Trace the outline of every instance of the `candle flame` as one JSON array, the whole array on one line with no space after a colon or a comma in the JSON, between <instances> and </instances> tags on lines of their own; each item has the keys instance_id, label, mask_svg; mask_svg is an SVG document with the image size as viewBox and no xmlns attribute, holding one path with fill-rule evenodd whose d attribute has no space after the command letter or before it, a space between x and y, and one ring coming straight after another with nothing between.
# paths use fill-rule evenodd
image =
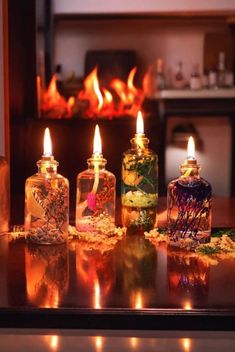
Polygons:
<instances>
[{"instance_id":1,"label":"candle flame","mask_svg":"<svg viewBox=\"0 0 235 352\"><path fill-rule=\"evenodd\" d=\"M102 146L100 132L98 124L97 124L95 128L95 132L93 146L93 154L97 155L101 155L102 153Z\"/></svg>"},{"instance_id":2,"label":"candle flame","mask_svg":"<svg viewBox=\"0 0 235 352\"><path fill-rule=\"evenodd\" d=\"M46 156L52 156L52 146L50 134L49 128L47 128L45 129L44 138L44 151L43 155Z\"/></svg>"},{"instance_id":3,"label":"candle flame","mask_svg":"<svg viewBox=\"0 0 235 352\"><path fill-rule=\"evenodd\" d=\"M194 140L192 136L190 136L188 142L188 159L195 159L195 144Z\"/></svg>"},{"instance_id":4,"label":"candle flame","mask_svg":"<svg viewBox=\"0 0 235 352\"><path fill-rule=\"evenodd\" d=\"M137 116L136 129L136 133L139 134L144 134L144 125L142 113L139 109Z\"/></svg>"}]
</instances>

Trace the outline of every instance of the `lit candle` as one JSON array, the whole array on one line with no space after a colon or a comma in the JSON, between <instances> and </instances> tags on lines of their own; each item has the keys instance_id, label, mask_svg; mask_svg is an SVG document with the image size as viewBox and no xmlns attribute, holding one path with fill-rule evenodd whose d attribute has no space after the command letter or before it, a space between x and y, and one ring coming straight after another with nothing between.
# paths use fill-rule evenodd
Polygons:
<instances>
[{"instance_id":1,"label":"lit candle","mask_svg":"<svg viewBox=\"0 0 235 352\"><path fill-rule=\"evenodd\" d=\"M196 167L197 170L198 164L197 166L197 161L195 157L195 144L194 140L192 136L190 136L188 141L187 152L187 158L186 158L184 166L185 166L184 176L187 177L189 177L192 173L193 175Z\"/></svg>"},{"instance_id":2,"label":"lit candle","mask_svg":"<svg viewBox=\"0 0 235 352\"><path fill-rule=\"evenodd\" d=\"M144 124L142 112L139 110L137 115L136 126L135 142L138 147L139 151L140 153L143 148L144 150L144 142L145 138L144 129Z\"/></svg>"},{"instance_id":3,"label":"lit candle","mask_svg":"<svg viewBox=\"0 0 235 352\"><path fill-rule=\"evenodd\" d=\"M68 180L57 173L58 162L54 158L52 154L52 146L49 128L45 128L43 147L44 148L42 157L37 163L38 169L38 173L27 179L25 190L26 194L25 201L25 229L29 232L28 237L33 242L41 244L53 244L66 242L68 234L68 222L69 184Z\"/></svg>"}]
</instances>

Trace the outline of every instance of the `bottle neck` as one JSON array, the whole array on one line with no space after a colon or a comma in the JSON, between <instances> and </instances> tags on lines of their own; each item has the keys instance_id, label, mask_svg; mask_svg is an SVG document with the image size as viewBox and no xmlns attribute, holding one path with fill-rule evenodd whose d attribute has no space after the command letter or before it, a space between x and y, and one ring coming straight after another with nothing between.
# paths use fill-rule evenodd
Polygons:
<instances>
[{"instance_id":1,"label":"bottle neck","mask_svg":"<svg viewBox=\"0 0 235 352\"><path fill-rule=\"evenodd\" d=\"M88 165L88 169L91 170L98 171L105 170L105 166L107 162L107 161L103 156L102 154L97 155L93 154L92 157L87 160Z\"/></svg>"},{"instance_id":2,"label":"bottle neck","mask_svg":"<svg viewBox=\"0 0 235 352\"><path fill-rule=\"evenodd\" d=\"M131 142L131 148L136 151L139 152L141 152L147 149L148 149L149 140L145 135L145 134L140 133L136 133L134 138L132 138L130 142Z\"/></svg>"},{"instance_id":3,"label":"bottle neck","mask_svg":"<svg viewBox=\"0 0 235 352\"><path fill-rule=\"evenodd\" d=\"M200 178L200 165L198 165L196 159L189 159L185 161L185 163L180 166L180 172L181 176L179 176L183 179L189 178L196 179Z\"/></svg>"},{"instance_id":4,"label":"bottle neck","mask_svg":"<svg viewBox=\"0 0 235 352\"><path fill-rule=\"evenodd\" d=\"M53 156L42 156L41 161L40 159L37 163L38 169L38 173L45 174L56 174L57 172L57 168L59 164L54 158Z\"/></svg>"}]
</instances>

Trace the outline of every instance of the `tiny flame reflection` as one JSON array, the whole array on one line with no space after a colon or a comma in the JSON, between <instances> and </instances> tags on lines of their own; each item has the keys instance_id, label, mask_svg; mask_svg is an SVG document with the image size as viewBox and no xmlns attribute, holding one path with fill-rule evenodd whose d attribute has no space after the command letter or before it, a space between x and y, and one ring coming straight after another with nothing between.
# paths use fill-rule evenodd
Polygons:
<instances>
[{"instance_id":1,"label":"tiny flame reflection","mask_svg":"<svg viewBox=\"0 0 235 352\"><path fill-rule=\"evenodd\" d=\"M95 297L94 298L94 308L97 309L101 309L100 298L100 286L98 280L95 282L94 293Z\"/></svg>"},{"instance_id":2,"label":"tiny flame reflection","mask_svg":"<svg viewBox=\"0 0 235 352\"><path fill-rule=\"evenodd\" d=\"M95 132L93 146L93 154L97 155L101 155L102 153L102 146L100 132L98 124L96 124L95 128Z\"/></svg>"},{"instance_id":3,"label":"tiny flame reflection","mask_svg":"<svg viewBox=\"0 0 235 352\"><path fill-rule=\"evenodd\" d=\"M187 159L195 159L195 144L194 140L192 136L190 136L188 142L188 148L187 146L188 152L187 152L188 154Z\"/></svg>"},{"instance_id":4,"label":"tiny flame reflection","mask_svg":"<svg viewBox=\"0 0 235 352\"><path fill-rule=\"evenodd\" d=\"M58 337L57 335L53 335L52 337L51 335L50 344L52 350L57 350L58 346Z\"/></svg>"},{"instance_id":5,"label":"tiny flame reflection","mask_svg":"<svg viewBox=\"0 0 235 352\"><path fill-rule=\"evenodd\" d=\"M96 351L99 352L101 351L103 344L103 338L101 336L97 336L96 335L95 340Z\"/></svg>"},{"instance_id":6,"label":"tiny flame reflection","mask_svg":"<svg viewBox=\"0 0 235 352\"><path fill-rule=\"evenodd\" d=\"M137 115L136 128L136 133L139 134L144 134L144 125L142 112L139 110Z\"/></svg>"},{"instance_id":7,"label":"tiny flame reflection","mask_svg":"<svg viewBox=\"0 0 235 352\"><path fill-rule=\"evenodd\" d=\"M143 307L143 303L142 296L141 292L137 292L137 293L135 297L135 309L142 309Z\"/></svg>"},{"instance_id":8,"label":"tiny flame reflection","mask_svg":"<svg viewBox=\"0 0 235 352\"><path fill-rule=\"evenodd\" d=\"M52 146L50 134L49 128L47 128L45 129L44 138L44 151L43 155L47 157L50 156L52 156Z\"/></svg>"},{"instance_id":9,"label":"tiny flame reflection","mask_svg":"<svg viewBox=\"0 0 235 352\"><path fill-rule=\"evenodd\" d=\"M138 346L138 339L135 337L131 337L130 340L130 344L133 349L136 349Z\"/></svg>"},{"instance_id":10,"label":"tiny flame reflection","mask_svg":"<svg viewBox=\"0 0 235 352\"><path fill-rule=\"evenodd\" d=\"M189 352L191 348L191 339L187 338L183 338L181 341L181 342L183 349L184 352Z\"/></svg>"},{"instance_id":11,"label":"tiny flame reflection","mask_svg":"<svg viewBox=\"0 0 235 352\"><path fill-rule=\"evenodd\" d=\"M190 301L186 301L183 305L183 309L186 310L192 310L192 305Z\"/></svg>"}]
</instances>

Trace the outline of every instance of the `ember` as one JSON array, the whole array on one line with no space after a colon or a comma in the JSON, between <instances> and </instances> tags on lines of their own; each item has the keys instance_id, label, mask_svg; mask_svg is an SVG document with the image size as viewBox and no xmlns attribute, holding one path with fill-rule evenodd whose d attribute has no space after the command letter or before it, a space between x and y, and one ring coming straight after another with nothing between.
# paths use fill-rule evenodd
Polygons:
<instances>
[{"instance_id":1,"label":"ember","mask_svg":"<svg viewBox=\"0 0 235 352\"><path fill-rule=\"evenodd\" d=\"M56 81L56 75L53 76L47 90L43 93L42 100L42 116L48 118L57 119L62 118L83 117L90 118L101 117L110 119L126 115L136 116L137 112L141 107L144 97L143 91L134 86L134 78L137 70L136 66L131 70L128 77L127 82L125 82L117 78L112 79L108 88L100 86L98 76L98 69L96 66L85 79L83 85L83 89L79 90L76 96L71 96L68 100L58 92Z\"/></svg>"}]
</instances>

